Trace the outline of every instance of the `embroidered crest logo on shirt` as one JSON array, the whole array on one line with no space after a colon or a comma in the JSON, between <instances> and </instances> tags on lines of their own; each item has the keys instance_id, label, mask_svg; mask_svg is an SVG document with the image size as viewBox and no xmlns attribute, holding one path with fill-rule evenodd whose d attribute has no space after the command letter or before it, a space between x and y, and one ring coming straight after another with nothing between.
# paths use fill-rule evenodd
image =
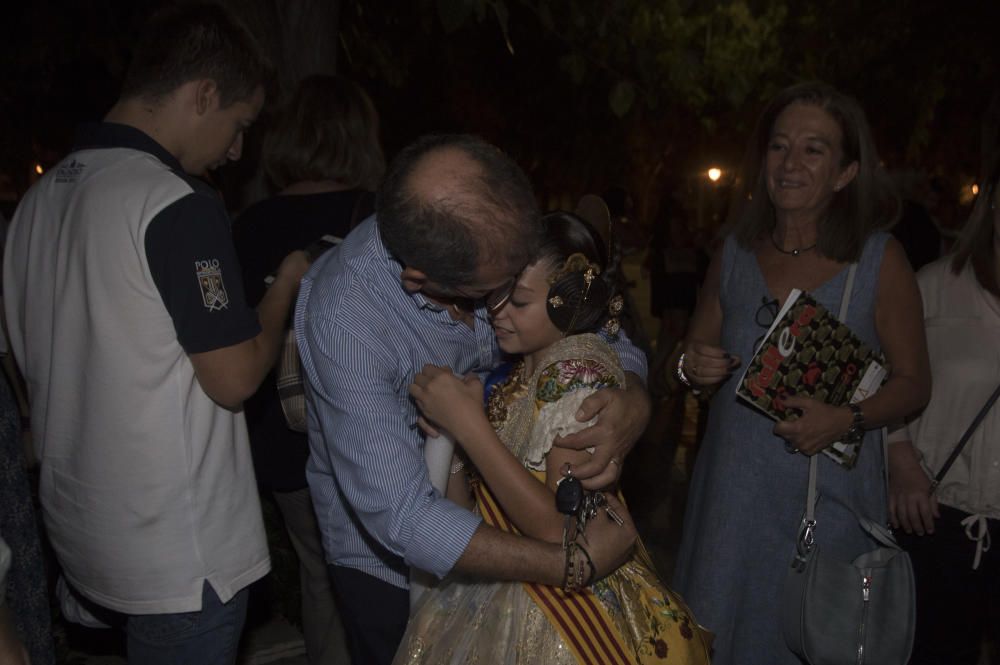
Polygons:
<instances>
[{"instance_id":1,"label":"embroidered crest logo on shirt","mask_svg":"<svg viewBox=\"0 0 1000 665\"><path fill-rule=\"evenodd\" d=\"M204 305L208 310L221 310L227 308L229 300L222 277L220 265L218 259L196 261L195 265Z\"/></svg>"}]
</instances>

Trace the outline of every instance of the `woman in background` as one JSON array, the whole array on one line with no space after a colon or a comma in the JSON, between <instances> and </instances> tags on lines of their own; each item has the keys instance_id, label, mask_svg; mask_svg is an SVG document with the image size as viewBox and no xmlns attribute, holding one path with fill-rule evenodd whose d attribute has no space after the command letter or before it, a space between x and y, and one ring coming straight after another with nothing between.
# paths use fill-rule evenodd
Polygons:
<instances>
[{"instance_id":1,"label":"woman in background","mask_svg":"<svg viewBox=\"0 0 1000 665\"><path fill-rule=\"evenodd\" d=\"M263 144L264 171L277 194L248 208L234 221L234 241L244 273L245 289L250 306L255 306L266 290L265 280L289 251L306 248L325 235L342 238L373 209L373 191L384 172L384 160L378 137L378 118L371 100L361 88L343 77L319 75L304 79ZM303 626L310 665L326 665L347 662L346 649L305 473L309 451L307 435L287 428L273 373L246 404L247 420L257 479L263 489L272 491L299 559Z\"/></svg>"},{"instance_id":2,"label":"woman in background","mask_svg":"<svg viewBox=\"0 0 1000 665\"><path fill-rule=\"evenodd\" d=\"M917 593L917 627L911 665L977 665L991 611L1000 612L1000 552L990 548L992 537L1000 537L1000 405L994 403L933 495L930 484L1000 380L1000 144L988 158L986 179L954 253L926 266L918 273L933 380L931 400L921 414L890 435L890 512L893 526L905 530L899 540L912 556Z\"/></svg>"}]
</instances>

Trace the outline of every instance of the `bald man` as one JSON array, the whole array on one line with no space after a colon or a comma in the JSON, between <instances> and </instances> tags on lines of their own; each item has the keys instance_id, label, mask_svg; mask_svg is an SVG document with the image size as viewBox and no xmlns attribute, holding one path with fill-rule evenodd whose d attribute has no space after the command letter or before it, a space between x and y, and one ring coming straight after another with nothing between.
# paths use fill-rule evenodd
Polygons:
<instances>
[{"instance_id":1,"label":"bald man","mask_svg":"<svg viewBox=\"0 0 1000 665\"><path fill-rule=\"evenodd\" d=\"M377 216L364 222L335 250L318 261L302 282L294 323L308 387L310 456L307 475L354 664L390 663L404 631L408 614L408 573L411 566L442 577L453 570L473 577L561 584L566 573L563 547L501 532L432 490L423 456L424 437L417 423L419 414L407 389L425 363L450 367L458 374L489 371L500 361L487 313L487 304L504 299L538 243L539 211L527 177L515 163L493 146L468 135L425 136L402 151L392 164L377 197ZM629 390L602 390L585 404L586 420L600 412L599 424L578 434L566 445L598 447L591 462L573 470L590 487L603 487L617 479L618 464L644 429L650 410L644 386L645 357L625 339L616 347L632 377ZM594 520L586 535L599 577L613 571L629 553L636 537L630 520L623 529L609 520Z\"/></svg>"}]
</instances>

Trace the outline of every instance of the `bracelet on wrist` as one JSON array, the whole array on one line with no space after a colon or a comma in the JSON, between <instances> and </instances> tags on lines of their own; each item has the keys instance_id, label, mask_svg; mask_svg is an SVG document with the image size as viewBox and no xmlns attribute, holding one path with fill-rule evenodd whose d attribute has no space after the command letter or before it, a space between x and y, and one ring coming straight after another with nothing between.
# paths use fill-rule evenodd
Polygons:
<instances>
[{"instance_id":1,"label":"bracelet on wrist","mask_svg":"<svg viewBox=\"0 0 1000 665\"><path fill-rule=\"evenodd\" d=\"M575 570L574 551L576 547L576 543L569 543L564 549L565 560L564 567L564 575L563 582L561 586L564 592L569 593L574 593L577 589L575 582Z\"/></svg>"},{"instance_id":2,"label":"bracelet on wrist","mask_svg":"<svg viewBox=\"0 0 1000 665\"><path fill-rule=\"evenodd\" d=\"M852 422L845 434L842 440L846 443L861 443L865 432L864 414L860 406L856 403L852 403L847 405L852 414Z\"/></svg>"},{"instance_id":3,"label":"bracelet on wrist","mask_svg":"<svg viewBox=\"0 0 1000 665\"><path fill-rule=\"evenodd\" d=\"M693 384L685 372L684 365L686 354L682 353L679 358L676 368L676 376L681 383L692 391L692 393L696 395L700 394L700 390Z\"/></svg>"},{"instance_id":4,"label":"bracelet on wrist","mask_svg":"<svg viewBox=\"0 0 1000 665\"><path fill-rule=\"evenodd\" d=\"M582 586L585 588L590 586L594 583L596 575L596 569L589 553L583 546L578 545L577 549L583 553L589 568L589 574Z\"/></svg>"},{"instance_id":5,"label":"bracelet on wrist","mask_svg":"<svg viewBox=\"0 0 1000 665\"><path fill-rule=\"evenodd\" d=\"M571 542L565 549L565 570L562 588L565 593L576 593L592 585L596 576L596 569L587 550L576 542ZM584 565L590 569L585 576Z\"/></svg>"}]
</instances>

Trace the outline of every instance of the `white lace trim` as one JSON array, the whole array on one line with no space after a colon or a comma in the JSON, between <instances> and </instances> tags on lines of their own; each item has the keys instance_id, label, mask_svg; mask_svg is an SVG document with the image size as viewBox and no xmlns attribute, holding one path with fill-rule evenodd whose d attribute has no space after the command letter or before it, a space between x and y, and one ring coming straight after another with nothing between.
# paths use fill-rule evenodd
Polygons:
<instances>
[{"instance_id":1,"label":"white lace trim","mask_svg":"<svg viewBox=\"0 0 1000 665\"><path fill-rule=\"evenodd\" d=\"M565 436L579 431L596 422L597 416L586 422L577 421L575 415L581 404L587 398L598 390L588 386L582 386L566 394L556 401L545 404L540 410L532 430L524 459L526 468L538 471L545 471L545 459L557 436ZM594 448L587 448L588 452L593 453Z\"/></svg>"}]
</instances>

